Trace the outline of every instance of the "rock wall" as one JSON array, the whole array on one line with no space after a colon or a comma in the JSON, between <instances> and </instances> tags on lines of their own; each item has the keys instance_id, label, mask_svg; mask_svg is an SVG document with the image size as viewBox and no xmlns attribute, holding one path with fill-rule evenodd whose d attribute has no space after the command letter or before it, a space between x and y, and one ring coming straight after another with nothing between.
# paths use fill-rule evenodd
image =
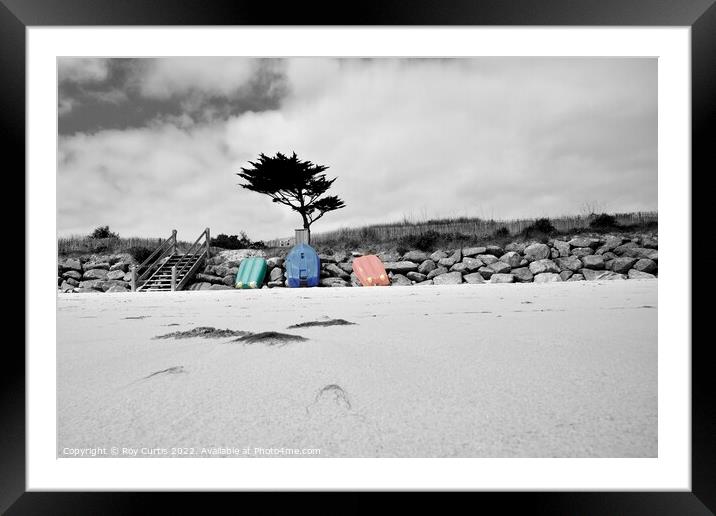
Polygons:
<instances>
[{"instance_id":1,"label":"rock wall","mask_svg":"<svg viewBox=\"0 0 716 516\"><path fill-rule=\"evenodd\" d=\"M654 235L636 235L629 237L614 235L577 235L569 239L554 239L546 243L532 242L514 242L504 246L490 245L436 251L431 253L413 250L400 254L396 251L386 251L378 253L394 286L475 283L499 283L641 279L658 277L658 238ZM58 264L58 289L63 292L125 292L130 290L132 259L125 256L117 255L84 259L67 259ZM233 288L235 277L242 259L249 256L262 256L267 258L268 271L263 288L280 288L285 286L284 256L267 257L263 251L254 250L218 251L207 262L203 270L197 274L185 290L220 290ZM352 269L352 262L355 257L370 253L364 251L321 253L321 287L347 287L360 285Z\"/></svg>"},{"instance_id":2,"label":"rock wall","mask_svg":"<svg viewBox=\"0 0 716 516\"><path fill-rule=\"evenodd\" d=\"M541 282L564 281L641 279L657 277L658 269L658 241L655 235L642 235L629 238L614 235L596 236L583 236L579 235L567 240L552 240L547 243L513 242L504 247L493 245L436 251L431 253L414 250L402 254L392 251L378 253L389 275L392 285L403 286L436 284ZM341 251L330 254L321 253L321 287L347 287L360 285L352 269L352 259L367 253L356 251L349 253ZM194 283L189 286L189 290L231 289L240 261L232 260L224 253L219 253L210 260L203 273L196 276ZM267 258L269 270L263 288L285 287L284 257L275 256Z\"/></svg>"}]
</instances>

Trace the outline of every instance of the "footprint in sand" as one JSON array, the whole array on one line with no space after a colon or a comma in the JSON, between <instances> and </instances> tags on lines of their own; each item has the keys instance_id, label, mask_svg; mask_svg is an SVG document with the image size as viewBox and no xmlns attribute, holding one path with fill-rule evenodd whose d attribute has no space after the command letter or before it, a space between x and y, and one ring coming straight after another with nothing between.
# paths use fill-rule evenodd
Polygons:
<instances>
[{"instance_id":1,"label":"footprint in sand","mask_svg":"<svg viewBox=\"0 0 716 516\"><path fill-rule=\"evenodd\" d=\"M148 379L160 375L177 374L186 373L183 366L175 366L166 369L154 372L144 377L143 379Z\"/></svg>"},{"instance_id":2,"label":"footprint in sand","mask_svg":"<svg viewBox=\"0 0 716 516\"><path fill-rule=\"evenodd\" d=\"M326 414L332 413L336 414L341 413L345 413L351 410L352 406L347 394L340 385L334 384L323 386L316 394L313 403L306 407L306 411L310 415L321 413Z\"/></svg>"}]
</instances>

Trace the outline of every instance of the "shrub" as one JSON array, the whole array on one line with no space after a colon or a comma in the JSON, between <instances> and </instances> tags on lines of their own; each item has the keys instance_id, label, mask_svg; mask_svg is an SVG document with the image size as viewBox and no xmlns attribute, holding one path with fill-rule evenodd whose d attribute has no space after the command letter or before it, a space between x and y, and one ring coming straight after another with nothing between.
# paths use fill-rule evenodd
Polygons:
<instances>
[{"instance_id":1,"label":"shrub","mask_svg":"<svg viewBox=\"0 0 716 516\"><path fill-rule=\"evenodd\" d=\"M598 215L597 215L591 220L590 224L590 228L597 229L603 229L614 228L618 226L618 223L616 219L613 215L603 213Z\"/></svg>"},{"instance_id":2,"label":"shrub","mask_svg":"<svg viewBox=\"0 0 716 516\"><path fill-rule=\"evenodd\" d=\"M104 226L100 226L94 229L94 230L89 237L95 239L118 238L120 237L117 233L111 232L108 225Z\"/></svg>"},{"instance_id":3,"label":"shrub","mask_svg":"<svg viewBox=\"0 0 716 516\"><path fill-rule=\"evenodd\" d=\"M493 237L498 238L503 238L508 237L510 236L510 232L508 228L503 226L504 227L497 228L493 233Z\"/></svg>"},{"instance_id":4,"label":"shrub","mask_svg":"<svg viewBox=\"0 0 716 516\"><path fill-rule=\"evenodd\" d=\"M211 246L213 246L225 249L262 249L266 247L263 241L257 241L255 242L251 241L245 232L241 231L239 235L232 235L220 234L211 239Z\"/></svg>"},{"instance_id":5,"label":"shrub","mask_svg":"<svg viewBox=\"0 0 716 516\"><path fill-rule=\"evenodd\" d=\"M537 219L533 225L534 230L542 233L549 234L555 232L555 228L549 218L541 218Z\"/></svg>"},{"instance_id":6,"label":"shrub","mask_svg":"<svg viewBox=\"0 0 716 516\"><path fill-rule=\"evenodd\" d=\"M397 249L403 249L406 251L412 249L417 249L423 251L430 251L434 249L438 241L446 236L434 230L430 230L416 235L406 235L399 238L397 244Z\"/></svg>"},{"instance_id":7,"label":"shrub","mask_svg":"<svg viewBox=\"0 0 716 516\"><path fill-rule=\"evenodd\" d=\"M127 253L139 264L143 263L152 253L154 250L143 246L135 246L127 249Z\"/></svg>"}]
</instances>

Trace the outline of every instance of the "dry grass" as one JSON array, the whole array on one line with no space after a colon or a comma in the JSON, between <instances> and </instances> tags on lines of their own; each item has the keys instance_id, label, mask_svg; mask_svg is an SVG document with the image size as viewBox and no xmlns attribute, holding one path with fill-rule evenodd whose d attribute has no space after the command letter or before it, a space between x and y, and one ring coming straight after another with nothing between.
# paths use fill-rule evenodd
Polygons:
<instances>
[{"instance_id":1,"label":"dry grass","mask_svg":"<svg viewBox=\"0 0 716 516\"><path fill-rule=\"evenodd\" d=\"M130 248L143 247L153 250L166 240L165 238L142 238L138 237L124 238L106 238L98 239L87 236L71 236L67 237L60 237L57 242L58 248L58 254L61 256L70 255L101 254L118 254L127 252ZM183 251L190 247L192 243L180 241L177 244L178 249Z\"/></svg>"},{"instance_id":2,"label":"dry grass","mask_svg":"<svg viewBox=\"0 0 716 516\"><path fill-rule=\"evenodd\" d=\"M530 230L537 219L499 220L461 217L448 219L419 221L405 220L390 224L379 224L356 228L344 228L329 232L311 234L311 243L319 248L357 248L393 246L402 242L410 242L424 236L432 237L436 246L477 244L489 242L496 243L508 242L523 236L530 236ZM658 212L653 212L614 213L613 215L622 231L654 231L658 224ZM583 231L592 231L589 225L596 215L575 215L558 217L549 219L555 229L555 234L565 234Z\"/></svg>"}]
</instances>

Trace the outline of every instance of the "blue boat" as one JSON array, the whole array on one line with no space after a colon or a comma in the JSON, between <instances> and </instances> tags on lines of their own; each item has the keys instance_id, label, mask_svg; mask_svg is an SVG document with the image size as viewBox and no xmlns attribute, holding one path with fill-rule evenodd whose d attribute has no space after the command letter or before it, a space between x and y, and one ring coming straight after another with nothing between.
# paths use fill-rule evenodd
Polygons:
<instances>
[{"instance_id":1,"label":"blue boat","mask_svg":"<svg viewBox=\"0 0 716 516\"><path fill-rule=\"evenodd\" d=\"M305 243L300 243L292 248L288 254L285 263L287 282L287 286L292 288L301 287L313 287L318 286L320 279L320 260L315 250L309 245Z\"/></svg>"}]
</instances>

